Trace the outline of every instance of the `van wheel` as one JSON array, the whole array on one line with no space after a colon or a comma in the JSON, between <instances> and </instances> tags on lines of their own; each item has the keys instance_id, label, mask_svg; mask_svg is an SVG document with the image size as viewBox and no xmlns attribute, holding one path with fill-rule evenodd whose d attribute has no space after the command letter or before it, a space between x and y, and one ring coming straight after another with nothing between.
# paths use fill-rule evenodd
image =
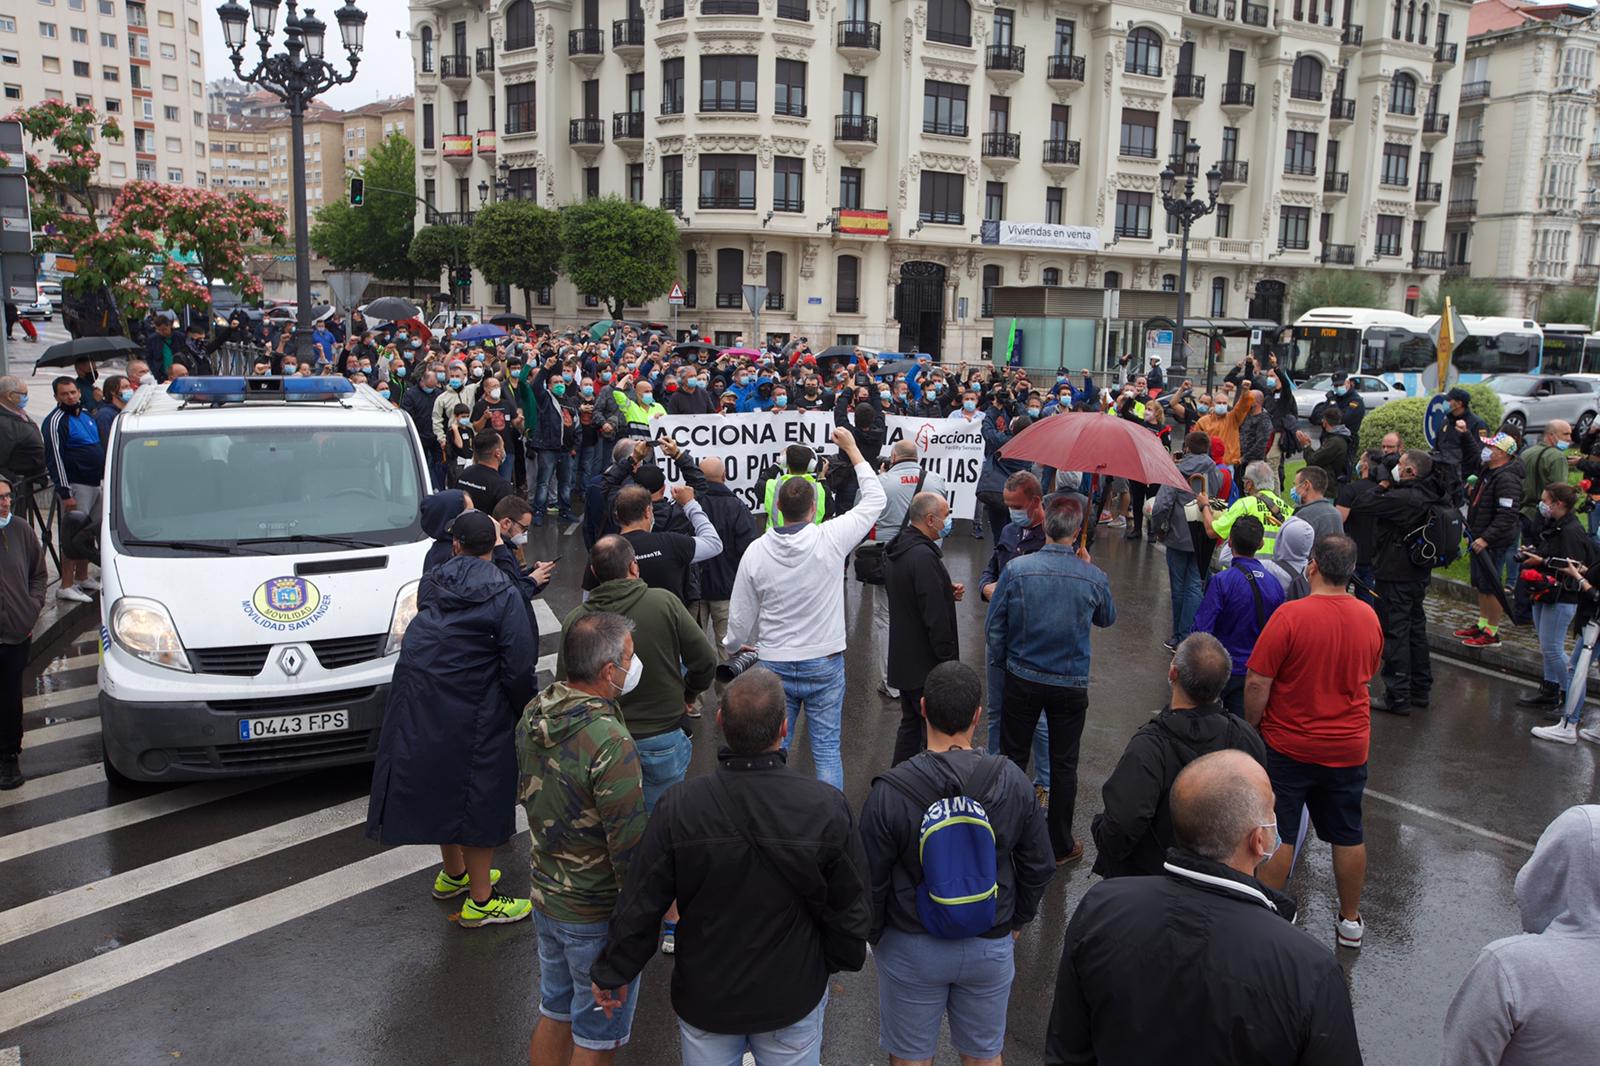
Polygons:
<instances>
[{"instance_id":1,"label":"van wheel","mask_svg":"<svg viewBox=\"0 0 1600 1066\"><path fill-rule=\"evenodd\" d=\"M1573 428L1573 436L1575 441L1582 438L1590 430L1595 418L1595 412L1590 411L1582 414L1577 421Z\"/></svg>"},{"instance_id":2,"label":"van wheel","mask_svg":"<svg viewBox=\"0 0 1600 1066\"><path fill-rule=\"evenodd\" d=\"M1512 412L1504 416L1503 420L1503 424L1516 430L1519 434L1525 434L1526 426L1526 419L1524 414L1520 412Z\"/></svg>"},{"instance_id":3,"label":"van wheel","mask_svg":"<svg viewBox=\"0 0 1600 1066\"><path fill-rule=\"evenodd\" d=\"M126 776L115 768L110 758L103 736L102 737L101 745L102 763L105 776L109 784L117 788L130 789L146 787L141 783Z\"/></svg>"}]
</instances>

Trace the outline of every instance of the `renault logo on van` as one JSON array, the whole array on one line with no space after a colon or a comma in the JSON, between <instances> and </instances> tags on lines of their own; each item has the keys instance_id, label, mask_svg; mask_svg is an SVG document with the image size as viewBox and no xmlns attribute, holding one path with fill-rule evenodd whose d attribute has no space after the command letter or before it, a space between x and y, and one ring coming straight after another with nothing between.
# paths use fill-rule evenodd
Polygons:
<instances>
[{"instance_id":1,"label":"renault logo on van","mask_svg":"<svg viewBox=\"0 0 1600 1066\"><path fill-rule=\"evenodd\" d=\"M305 665L305 656L299 648L291 646L283 650L278 657L278 663L283 672L288 676L296 676Z\"/></svg>"}]
</instances>

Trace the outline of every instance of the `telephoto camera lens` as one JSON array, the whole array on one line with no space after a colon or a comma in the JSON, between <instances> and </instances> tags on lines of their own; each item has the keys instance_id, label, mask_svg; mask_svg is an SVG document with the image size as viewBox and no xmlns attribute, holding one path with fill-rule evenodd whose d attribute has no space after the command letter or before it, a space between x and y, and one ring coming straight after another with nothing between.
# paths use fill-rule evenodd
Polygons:
<instances>
[{"instance_id":1,"label":"telephoto camera lens","mask_svg":"<svg viewBox=\"0 0 1600 1066\"><path fill-rule=\"evenodd\" d=\"M744 651L726 661L716 668L716 679L723 684L730 683L759 661L759 654L755 651Z\"/></svg>"}]
</instances>

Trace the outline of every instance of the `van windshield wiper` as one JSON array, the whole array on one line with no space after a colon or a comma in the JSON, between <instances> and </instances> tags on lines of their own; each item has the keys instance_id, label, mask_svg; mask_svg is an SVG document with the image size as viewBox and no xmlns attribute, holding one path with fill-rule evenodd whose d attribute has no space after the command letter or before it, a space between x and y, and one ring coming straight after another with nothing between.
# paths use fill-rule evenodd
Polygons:
<instances>
[{"instance_id":1,"label":"van windshield wiper","mask_svg":"<svg viewBox=\"0 0 1600 1066\"><path fill-rule=\"evenodd\" d=\"M372 548L383 547L382 543L345 537L313 534L289 534L278 536L240 539L237 543L241 545L275 543L321 543L356 548Z\"/></svg>"},{"instance_id":2,"label":"van windshield wiper","mask_svg":"<svg viewBox=\"0 0 1600 1066\"><path fill-rule=\"evenodd\" d=\"M151 547L229 555L234 553L235 548L225 544L210 542L187 540L163 540L125 539L121 542L128 547ZM246 551L250 554L267 554L257 551Z\"/></svg>"}]
</instances>

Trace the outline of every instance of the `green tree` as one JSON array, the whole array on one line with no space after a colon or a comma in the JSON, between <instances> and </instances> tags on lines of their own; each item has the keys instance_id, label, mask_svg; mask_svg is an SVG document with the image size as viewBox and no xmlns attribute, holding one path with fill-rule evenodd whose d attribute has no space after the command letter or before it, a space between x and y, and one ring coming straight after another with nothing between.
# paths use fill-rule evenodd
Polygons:
<instances>
[{"instance_id":1,"label":"green tree","mask_svg":"<svg viewBox=\"0 0 1600 1066\"><path fill-rule=\"evenodd\" d=\"M1383 289L1378 280L1370 273L1338 269L1323 269L1301 276L1290 289L1289 298L1291 318L1296 318L1313 308L1326 307L1378 308L1384 305Z\"/></svg>"},{"instance_id":2,"label":"green tree","mask_svg":"<svg viewBox=\"0 0 1600 1066\"><path fill-rule=\"evenodd\" d=\"M1424 313L1429 314L1442 314L1445 296L1449 296L1454 309L1458 314L1490 317L1504 315L1506 307L1503 295L1493 282L1468 278L1456 278L1444 282L1426 295L1424 302Z\"/></svg>"},{"instance_id":3,"label":"green tree","mask_svg":"<svg viewBox=\"0 0 1600 1066\"><path fill-rule=\"evenodd\" d=\"M408 255L419 275L437 281L441 272L447 268L470 263L471 227L457 225L429 225L416 232L410 243Z\"/></svg>"},{"instance_id":4,"label":"green tree","mask_svg":"<svg viewBox=\"0 0 1600 1066\"><path fill-rule=\"evenodd\" d=\"M532 291L552 285L557 278L561 262L561 220L559 214L526 200L503 200L480 210L474 218L470 249L471 260L491 284L511 286L523 290L526 315L532 316Z\"/></svg>"},{"instance_id":5,"label":"green tree","mask_svg":"<svg viewBox=\"0 0 1600 1066\"><path fill-rule=\"evenodd\" d=\"M397 132L377 145L353 175L364 179L366 191L363 205L351 207L346 196L327 203L317 211L310 238L314 250L339 268L361 270L389 280L413 280L419 273L409 254L415 211L415 152L411 141Z\"/></svg>"},{"instance_id":6,"label":"green tree","mask_svg":"<svg viewBox=\"0 0 1600 1066\"><path fill-rule=\"evenodd\" d=\"M671 212L611 196L570 204L561 210L561 241L566 271L580 293L600 298L614 319L621 317L624 306L640 306L668 292L675 276L679 245L677 227Z\"/></svg>"},{"instance_id":7,"label":"green tree","mask_svg":"<svg viewBox=\"0 0 1600 1066\"><path fill-rule=\"evenodd\" d=\"M1586 287L1566 287L1552 291L1543 297L1539 304L1539 316L1542 323L1576 323L1584 324L1585 329L1593 329L1596 319L1596 295L1593 289Z\"/></svg>"}]
</instances>

